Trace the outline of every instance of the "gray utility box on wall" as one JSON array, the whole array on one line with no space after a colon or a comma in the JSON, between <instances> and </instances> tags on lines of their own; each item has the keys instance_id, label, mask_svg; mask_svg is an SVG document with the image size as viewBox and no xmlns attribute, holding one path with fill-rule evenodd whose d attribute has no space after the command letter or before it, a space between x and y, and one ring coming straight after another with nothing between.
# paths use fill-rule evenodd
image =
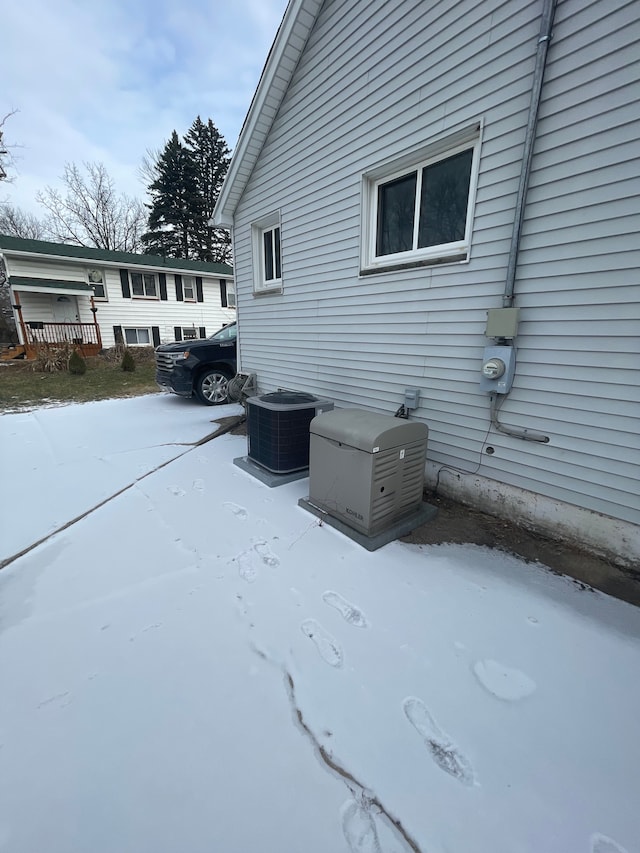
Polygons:
<instances>
[{"instance_id":1,"label":"gray utility box on wall","mask_svg":"<svg viewBox=\"0 0 640 853\"><path fill-rule=\"evenodd\" d=\"M318 415L311 421L310 430L309 503L369 537L380 533L401 519L419 510L422 502L428 431L426 424L355 409L341 409Z\"/></svg>"}]
</instances>

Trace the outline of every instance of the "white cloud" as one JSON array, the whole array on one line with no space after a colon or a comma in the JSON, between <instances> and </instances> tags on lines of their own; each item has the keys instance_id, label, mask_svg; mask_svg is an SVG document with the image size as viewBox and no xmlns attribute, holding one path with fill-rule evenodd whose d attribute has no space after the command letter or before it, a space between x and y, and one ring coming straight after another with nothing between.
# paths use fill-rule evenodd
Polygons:
<instances>
[{"instance_id":1,"label":"white cloud","mask_svg":"<svg viewBox=\"0 0 640 853\"><path fill-rule=\"evenodd\" d=\"M48 184L55 184L66 162L103 161L121 189L133 194L145 193L136 173L145 149L162 147L173 129L184 134L197 114L213 120L230 147L234 145L270 47L286 5L286 0L237 0L232 4L218 0L185 0L180 5L168 0L92 0L91 4L72 0L21 0L3 9L3 66L10 71L0 96L0 114L16 108L20 111L7 122L5 138L19 144L16 181L3 187L3 194L22 207L40 213L34 194Z\"/></svg>"}]
</instances>

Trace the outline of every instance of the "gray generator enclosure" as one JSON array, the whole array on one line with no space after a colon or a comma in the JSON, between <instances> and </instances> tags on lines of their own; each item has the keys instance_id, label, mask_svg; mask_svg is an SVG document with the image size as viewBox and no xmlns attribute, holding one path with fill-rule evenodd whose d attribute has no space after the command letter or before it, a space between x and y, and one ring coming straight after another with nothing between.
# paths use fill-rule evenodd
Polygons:
<instances>
[{"instance_id":1,"label":"gray generator enclosure","mask_svg":"<svg viewBox=\"0 0 640 853\"><path fill-rule=\"evenodd\" d=\"M311 421L310 430L309 503L367 536L374 536L404 517L420 509L422 502L428 431L425 424L355 409L341 409L318 415Z\"/></svg>"}]
</instances>

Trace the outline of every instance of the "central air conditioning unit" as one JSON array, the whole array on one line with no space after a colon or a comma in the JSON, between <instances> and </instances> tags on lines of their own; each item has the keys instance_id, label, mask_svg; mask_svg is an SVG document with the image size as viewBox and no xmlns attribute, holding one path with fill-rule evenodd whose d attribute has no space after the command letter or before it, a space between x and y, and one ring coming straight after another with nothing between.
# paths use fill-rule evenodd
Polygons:
<instances>
[{"instance_id":1,"label":"central air conditioning unit","mask_svg":"<svg viewBox=\"0 0 640 853\"><path fill-rule=\"evenodd\" d=\"M366 537L372 537L384 532L397 522L420 512L422 505L428 430L425 424L360 410L344 409L327 412L315 418L311 425L309 489L309 503Z\"/></svg>"},{"instance_id":2,"label":"central air conditioning unit","mask_svg":"<svg viewBox=\"0 0 640 853\"><path fill-rule=\"evenodd\" d=\"M333 409L333 402L319 398L307 393L280 390L276 392L248 398L246 402L247 414L248 458L261 467L275 474L287 474L307 469L309 465L309 425L316 415Z\"/></svg>"}]
</instances>

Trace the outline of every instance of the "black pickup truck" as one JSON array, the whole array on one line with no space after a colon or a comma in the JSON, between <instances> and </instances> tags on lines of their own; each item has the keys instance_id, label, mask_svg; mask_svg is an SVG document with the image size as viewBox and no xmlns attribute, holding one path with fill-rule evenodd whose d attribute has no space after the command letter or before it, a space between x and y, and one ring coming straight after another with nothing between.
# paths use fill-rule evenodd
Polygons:
<instances>
[{"instance_id":1,"label":"black pickup truck","mask_svg":"<svg viewBox=\"0 0 640 853\"><path fill-rule=\"evenodd\" d=\"M158 346L155 351L156 369L156 381L160 387L182 396L191 397L194 393L201 402L207 405L217 405L227 402L227 387L229 380L236 375L236 343L237 331L235 323L230 323L212 336L203 340L183 341Z\"/></svg>"}]
</instances>

